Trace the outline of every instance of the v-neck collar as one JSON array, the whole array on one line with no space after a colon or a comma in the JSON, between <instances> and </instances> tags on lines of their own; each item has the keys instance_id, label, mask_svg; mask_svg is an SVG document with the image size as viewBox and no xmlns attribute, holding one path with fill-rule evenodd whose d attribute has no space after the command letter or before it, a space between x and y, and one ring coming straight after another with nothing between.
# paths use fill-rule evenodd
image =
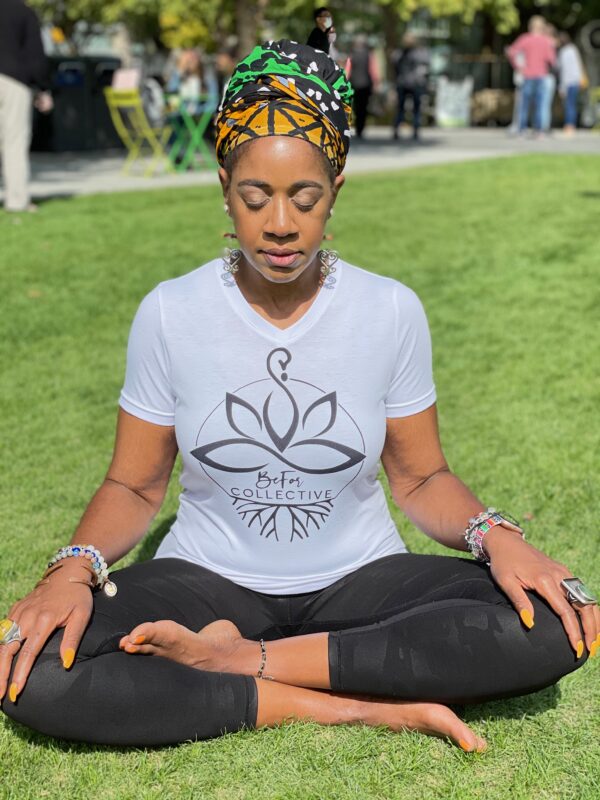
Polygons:
<instances>
[{"instance_id":1,"label":"v-neck collar","mask_svg":"<svg viewBox=\"0 0 600 800\"><path fill-rule=\"evenodd\" d=\"M234 278L223 269L223 260L215 260L215 275L227 299L235 313L260 334L279 343L284 342L288 343L299 338L312 328L327 308L337 291L343 274L343 263L340 259L336 264L336 271L320 289L314 300L308 309L295 323L284 329L279 328L267 320L250 305L242 293Z\"/></svg>"}]
</instances>

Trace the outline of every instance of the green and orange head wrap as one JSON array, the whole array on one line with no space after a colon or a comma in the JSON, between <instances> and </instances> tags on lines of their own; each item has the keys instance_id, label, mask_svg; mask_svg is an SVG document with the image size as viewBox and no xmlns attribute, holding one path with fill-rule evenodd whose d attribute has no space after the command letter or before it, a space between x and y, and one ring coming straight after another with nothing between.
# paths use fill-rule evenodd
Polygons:
<instances>
[{"instance_id":1,"label":"green and orange head wrap","mask_svg":"<svg viewBox=\"0 0 600 800\"><path fill-rule=\"evenodd\" d=\"M283 135L301 138L314 144L322 151L338 175L343 171L350 142L350 130L352 89L343 72L325 53L307 46L286 40L258 45L236 68L226 88L216 121L216 152L218 161L222 166L227 155L242 143L262 136Z\"/></svg>"}]
</instances>

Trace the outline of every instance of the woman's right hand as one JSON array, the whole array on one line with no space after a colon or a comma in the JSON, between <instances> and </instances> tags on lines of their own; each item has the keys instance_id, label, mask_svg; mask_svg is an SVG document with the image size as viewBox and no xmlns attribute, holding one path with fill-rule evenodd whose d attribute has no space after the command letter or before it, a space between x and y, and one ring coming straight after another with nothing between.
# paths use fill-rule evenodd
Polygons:
<instances>
[{"instance_id":1,"label":"woman's right hand","mask_svg":"<svg viewBox=\"0 0 600 800\"><path fill-rule=\"evenodd\" d=\"M72 665L82 637L90 619L93 607L92 588L79 582L70 582L69 578L91 584L93 579L89 569L77 563L78 559L68 559L67 563L49 577L47 583L40 584L29 594L12 606L7 617L19 625L22 641L0 646L0 701L4 698L8 688L9 699L13 702L23 690L35 661L51 634L58 628L65 628L59 653L65 670ZM8 681L14 657L16 661L10 686Z\"/></svg>"}]
</instances>

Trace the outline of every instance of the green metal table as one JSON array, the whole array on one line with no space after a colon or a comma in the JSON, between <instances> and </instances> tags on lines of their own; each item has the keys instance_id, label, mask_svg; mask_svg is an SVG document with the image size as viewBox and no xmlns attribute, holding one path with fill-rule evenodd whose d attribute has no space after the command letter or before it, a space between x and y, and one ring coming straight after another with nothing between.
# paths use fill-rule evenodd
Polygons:
<instances>
[{"instance_id":1,"label":"green metal table","mask_svg":"<svg viewBox=\"0 0 600 800\"><path fill-rule=\"evenodd\" d=\"M200 155L204 165L210 168L216 168L217 164L211 149L207 144L204 137L218 104L217 98L212 96L202 96L194 100L182 99L175 95L167 95L167 103L169 110L166 119L174 134L169 147L168 156L176 171L183 172L189 168L196 169L203 168L195 156Z\"/></svg>"}]
</instances>

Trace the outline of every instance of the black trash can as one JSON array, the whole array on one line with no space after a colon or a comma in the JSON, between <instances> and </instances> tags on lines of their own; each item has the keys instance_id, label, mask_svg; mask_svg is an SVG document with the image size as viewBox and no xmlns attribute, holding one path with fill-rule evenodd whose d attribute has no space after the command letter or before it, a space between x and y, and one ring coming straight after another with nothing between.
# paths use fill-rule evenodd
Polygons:
<instances>
[{"instance_id":1,"label":"black trash can","mask_svg":"<svg viewBox=\"0 0 600 800\"><path fill-rule=\"evenodd\" d=\"M34 112L32 150L60 152L69 151L84 151L123 148L122 144L114 128L105 99L103 91L105 87L111 85L114 72L120 67L120 59L110 56L61 57L53 56L49 58L54 109L50 114L44 115Z\"/></svg>"}]
</instances>

